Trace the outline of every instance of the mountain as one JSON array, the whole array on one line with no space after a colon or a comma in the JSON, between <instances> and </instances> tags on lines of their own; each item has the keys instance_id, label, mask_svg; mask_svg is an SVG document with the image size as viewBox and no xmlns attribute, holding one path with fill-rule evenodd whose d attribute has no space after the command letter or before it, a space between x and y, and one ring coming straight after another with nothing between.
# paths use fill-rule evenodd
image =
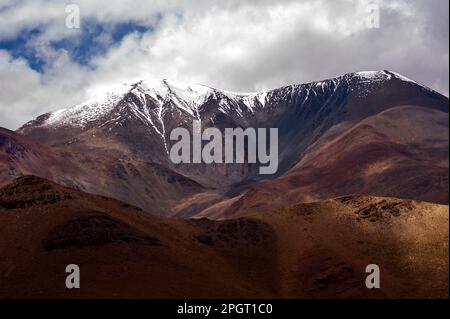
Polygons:
<instances>
[{"instance_id":1,"label":"mountain","mask_svg":"<svg viewBox=\"0 0 450 319\"><path fill-rule=\"evenodd\" d=\"M67 151L57 148L48 147L15 132L0 128L0 186L5 184L18 177L31 174L55 181L57 183L88 192L112 197L131 202L142 207L158 207L158 213L168 213L173 205L184 198L205 190L200 184L159 164L110 157L99 154L73 151Z\"/></svg>"},{"instance_id":2,"label":"mountain","mask_svg":"<svg viewBox=\"0 0 450 319\"><path fill-rule=\"evenodd\" d=\"M266 213L260 213L244 218L216 221L205 219L178 220L160 217L115 199L91 194L59 185L36 176L23 176L0 189L0 254L0 298L294 298L448 298L448 206L409 200L368 196L347 196L314 203L300 204ZM380 266L382 290L365 288L366 266L374 263ZM64 284L67 276L65 270L68 263L80 266L81 282L80 289L67 289Z\"/></svg>"},{"instance_id":3,"label":"mountain","mask_svg":"<svg viewBox=\"0 0 450 319\"><path fill-rule=\"evenodd\" d=\"M123 85L79 105L42 115L19 128L17 132L42 144L54 151L80 163L78 168L84 169L85 162L90 163L88 171L81 176L76 173L64 174L70 183L59 180L63 185L75 184L89 192L115 197L142 208L167 216L224 218L244 215L258 210L265 211L290 204L320 200L350 194L389 196L448 204L448 98L394 72L388 70L350 73L333 79L305 84L293 85L258 93L236 93L178 81L145 79L131 85ZM258 164L173 164L167 154L174 142L170 140L170 131L180 126L192 131L192 120L202 120L202 128L266 127L279 129L279 170L272 176L258 174ZM145 188L153 190L154 198L150 199L142 192L135 195L133 170L127 167L129 162L157 167L183 179L193 187L178 198L184 187L176 189L164 182L146 184ZM152 170L138 173L143 181L155 179L156 172ZM115 172L108 181L98 185L95 180L102 181L111 171ZM87 155L91 160L79 160Z\"/></svg>"},{"instance_id":4,"label":"mountain","mask_svg":"<svg viewBox=\"0 0 450 319\"><path fill-rule=\"evenodd\" d=\"M19 128L16 132L0 129L0 254L0 297L7 298L213 298L448 298L448 126L448 98L390 70L350 73L330 80L289 86L258 93L236 93L178 81L145 79L131 85L121 85L82 104L42 115ZM279 129L279 169L275 175L258 175L258 164L173 164L167 155L174 142L170 140L170 131L179 126L192 130L193 120L201 120L203 128L267 127ZM81 289L65 289L65 267L72 262L81 267ZM367 289L364 284L368 264L380 265L383 289Z\"/></svg>"},{"instance_id":5,"label":"mountain","mask_svg":"<svg viewBox=\"0 0 450 319\"><path fill-rule=\"evenodd\" d=\"M0 185L3 185L20 176L25 174L32 174L39 172L41 176L50 179L54 178L49 167L57 161L50 148L36 142L34 140L6 129L0 128Z\"/></svg>"},{"instance_id":6,"label":"mountain","mask_svg":"<svg viewBox=\"0 0 450 319\"><path fill-rule=\"evenodd\" d=\"M337 136L326 134L320 138L303 153L300 161L280 177L253 185L241 195L235 197L235 201L228 201L227 205L221 207L213 206L200 213L199 216L230 218L253 212L267 211L302 202L316 201L349 194L366 194L423 200L437 203L448 204L448 114L431 109L415 106L398 106L366 118Z\"/></svg>"}]
</instances>

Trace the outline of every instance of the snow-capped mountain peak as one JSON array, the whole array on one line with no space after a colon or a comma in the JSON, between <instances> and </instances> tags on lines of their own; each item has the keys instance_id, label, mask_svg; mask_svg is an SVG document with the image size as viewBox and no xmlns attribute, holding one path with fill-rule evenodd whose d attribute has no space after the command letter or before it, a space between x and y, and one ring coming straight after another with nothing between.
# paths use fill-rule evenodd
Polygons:
<instances>
[{"instance_id":1,"label":"snow-capped mountain peak","mask_svg":"<svg viewBox=\"0 0 450 319\"><path fill-rule=\"evenodd\" d=\"M113 88L104 93L98 94L92 97L85 102L79 104L72 107L61 109L51 113L45 123L45 125L52 126L61 126L70 124L78 126L82 126L94 120L111 111L114 106L123 98L130 88L126 85L120 85Z\"/></svg>"},{"instance_id":2,"label":"snow-capped mountain peak","mask_svg":"<svg viewBox=\"0 0 450 319\"><path fill-rule=\"evenodd\" d=\"M395 78L404 82L419 84L412 80L397 73L383 70L384 71L363 71L347 74L337 78L304 84L293 85L278 89L262 92L241 93L212 88L206 85L196 84L175 80L146 78L138 82L111 87L103 93L91 98L85 102L77 105L50 113L40 125L49 127L68 126L86 127L89 123L93 123L109 114L108 121L117 121L123 114L113 110L124 100L134 113L145 119L149 119L151 111L157 116L158 122L162 122L162 117L166 108L170 105L184 114L194 118L200 118L201 108L209 99L217 100L217 110L228 115L242 116L256 112L257 109L265 107L270 99L273 102L284 98L286 94L292 95L294 91L302 96L302 104L312 97L325 94L327 87L335 92L338 86L352 84L349 90L361 98L369 95L373 85L378 85ZM146 105L150 103L155 106L153 110L139 109L138 105ZM153 126L152 120L147 121Z\"/></svg>"},{"instance_id":3,"label":"snow-capped mountain peak","mask_svg":"<svg viewBox=\"0 0 450 319\"><path fill-rule=\"evenodd\" d=\"M381 70L377 71L361 71L354 73L355 76L362 80L377 82L380 82L390 80L393 78L395 78L403 81L412 83L425 87L425 86L403 75L393 71Z\"/></svg>"},{"instance_id":4,"label":"snow-capped mountain peak","mask_svg":"<svg viewBox=\"0 0 450 319\"><path fill-rule=\"evenodd\" d=\"M214 93L213 89L203 85L195 84L179 81L164 79L146 79L134 84L131 92L144 99L146 95L149 96L161 106L170 100L178 107L192 116L198 116L198 108L210 95Z\"/></svg>"},{"instance_id":5,"label":"snow-capped mountain peak","mask_svg":"<svg viewBox=\"0 0 450 319\"><path fill-rule=\"evenodd\" d=\"M69 125L82 127L97 120L112 111L117 104L123 100L127 95L131 94L138 98L145 105L148 98L158 107L160 115L164 107L169 102L182 112L186 113L195 118L199 118L199 108L209 98L214 98L220 100L219 109L225 113L235 108L238 114L243 112L238 103L244 106L251 112L258 102L262 107L265 103L266 92L238 93L224 90L216 89L203 85L174 80L164 79L156 79L148 78L132 84L124 84L112 87L103 93L95 95L84 102L69 108L60 109L49 114L48 118L42 124L46 126L60 126ZM132 99L129 104L133 104Z\"/></svg>"}]
</instances>

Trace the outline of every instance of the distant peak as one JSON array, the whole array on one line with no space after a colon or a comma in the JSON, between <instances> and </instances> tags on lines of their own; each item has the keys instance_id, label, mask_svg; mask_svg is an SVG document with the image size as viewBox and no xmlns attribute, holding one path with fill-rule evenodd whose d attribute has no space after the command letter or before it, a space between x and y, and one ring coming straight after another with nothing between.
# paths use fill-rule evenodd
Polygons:
<instances>
[{"instance_id":1,"label":"distant peak","mask_svg":"<svg viewBox=\"0 0 450 319\"><path fill-rule=\"evenodd\" d=\"M378 70L376 71L363 71L355 72L354 74L355 76L369 80L389 80L393 78L394 78L407 82L409 82L420 85L420 84L413 80L399 73L393 71L387 70Z\"/></svg>"},{"instance_id":2,"label":"distant peak","mask_svg":"<svg viewBox=\"0 0 450 319\"><path fill-rule=\"evenodd\" d=\"M389 75L387 71L383 70L377 70L375 71L361 71L355 72L356 77L357 76L368 77L373 77L385 75Z\"/></svg>"}]
</instances>

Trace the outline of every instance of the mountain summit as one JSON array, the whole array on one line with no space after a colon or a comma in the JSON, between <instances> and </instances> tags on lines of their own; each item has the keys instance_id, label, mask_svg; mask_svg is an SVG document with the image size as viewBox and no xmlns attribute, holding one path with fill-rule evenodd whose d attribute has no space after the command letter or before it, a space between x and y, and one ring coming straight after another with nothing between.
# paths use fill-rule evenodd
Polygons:
<instances>
[{"instance_id":1,"label":"mountain summit","mask_svg":"<svg viewBox=\"0 0 450 319\"><path fill-rule=\"evenodd\" d=\"M19 132L29 127L42 126L50 127L71 126L77 126L87 128L108 117L115 111L115 107L122 102L129 102L130 109L134 112L134 116L138 117L147 124L155 128L155 122L159 125L164 125L162 117L171 107L185 115L200 119L206 110L205 105L210 101L215 100L219 101L218 111L227 115L246 115L253 114L280 97L278 93L287 91L297 95L304 95L303 103L316 96L330 89L335 92L341 85L347 88L349 92L354 92L358 95L370 94L371 89L378 85L394 80L399 80L417 85L425 90L431 90L395 72L383 71L363 71L347 74L337 78L305 84L287 86L277 89L262 92L240 93L216 89L203 85L165 79L145 79L133 84L116 86L104 93L75 106L42 115L35 120L29 122L19 129ZM120 123L121 115L116 112L117 117L114 123ZM153 115L160 116L155 119Z\"/></svg>"}]
</instances>

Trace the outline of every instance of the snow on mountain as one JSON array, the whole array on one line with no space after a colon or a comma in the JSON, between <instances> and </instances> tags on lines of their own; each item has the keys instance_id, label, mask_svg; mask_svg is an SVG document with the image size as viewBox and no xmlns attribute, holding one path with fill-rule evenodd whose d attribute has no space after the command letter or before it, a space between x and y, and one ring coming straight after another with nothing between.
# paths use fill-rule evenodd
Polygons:
<instances>
[{"instance_id":1,"label":"snow on mountain","mask_svg":"<svg viewBox=\"0 0 450 319\"><path fill-rule=\"evenodd\" d=\"M398 73L394 72L391 71L391 73L395 75L395 77L396 77L402 80L402 81L409 82L419 85L424 86L415 81L409 78Z\"/></svg>"},{"instance_id":2,"label":"snow on mountain","mask_svg":"<svg viewBox=\"0 0 450 319\"><path fill-rule=\"evenodd\" d=\"M371 87L374 84L380 84L395 78L404 82L408 82L413 84L418 85L427 90L431 91L430 89L398 73L384 70L378 71L365 71L355 72L354 76L359 80L357 85L350 90L356 92L356 96L364 98L370 93Z\"/></svg>"},{"instance_id":3,"label":"snow on mountain","mask_svg":"<svg viewBox=\"0 0 450 319\"><path fill-rule=\"evenodd\" d=\"M133 84L125 84L111 88L107 92L91 98L85 102L70 108L63 109L52 112L42 125L51 127L66 126L74 126L83 127L100 119L109 113L108 122L119 121L121 113L110 114L118 104L128 96L127 102L132 109L131 111L149 125L155 127L159 134L164 135L164 124L162 119L165 105L172 104L182 112L194 118L200 118L200 107L211 98L218 100L218 110L226 114L236 114L241 117L246 113L254 113L257 108L264 108L269 99L273 101L285 98L276 94L293 94L293 91L304 91L303 104L311 97L323 93L328 89L335 91L342 82L349 83L349 79L357 79L356 84L349 89L359 97L364 97L369 94L372 85L382 83L390 80L394 77L403 81L418 84L418 83L397 73L388 71L363 71L345 75L337 78L304 84L287 86L287 90L274 90L262 92L239 93L213 88L203 85L165 79L145 79ZM156 110L151 111L147 108L140 108L135 104L148 105L149 100L156 106ZM151 116L150 112L155 115L159 124L155 124L155 118ZM132 94L134 98L130 98L128 94Z\"/></svg>"},{"instance_id":4,"label":"snow on mountain","mask_svg":"<svg viewBox=\"0 0 450 319\"><path fill-rule=\"evenodd\" d=\"M46 121L44 125L53 126L71 125L78 126L84 126L88 123L96 120L102 115L111 111L115 104L122 99L129 89L126 85L121 85L114 88L108 92L93 97L85 102L70 108L62 109L52 112Z\"/></svg>"},{"instance_id":5,"label":"snow on mountain","mask_svg":"<svg viewBox=\"0 0 450 319\"><path fill-rule=\"evenodd\" d=\"M95 96L82 103L69 108L60 109L51 113L43 125L53 127L69 125L83 127L90 123L95 121L112 111L117 104L123 100L130 93L136 97L145 105L148 98L158 106L159 116L161 116L163 105L170 102L182 111L195 118L199 118L199 107L211 97L220 99L221 110L225 113L230 111L240 104L244 105L252 112L257 104L264 106L267 92L249 93L239 93L216 89L203 85L165 79L146 79L130 85L125 84L111 88L108 92ZM135 113L153 125L152 120L147 110L145 111L134 109ZM240 114L244 110L235 110ZM131 99L129 104L134 104ZM116 114L118 118L121 114Z\"/></svg>"},{"instance_id":6,"label":"snow on mountain","mask_svg":"<svg viewBox=\"0 0 450 319\"><path fill-rule=\"evenodd\" d=\"M360 79L364 81L375 82L380 82L391 79L391 75L385 71L361 71L355 73L355 76L360 78Z\"/></svg>"},{"instance_id":7,"label":"snow on mountain","mask_svg":"<svg viewBox=\"0 0 450 319\"><path fill-rule=\"evenodd\" d=\"M160 105L161 105L170 100L179 108L192 116L197 117L198 115L198 108L205 100L208 96L212 94L214 90L206 86L178 81L168 80L167 79L159 80L149 79L151 80L145 80L137 83L133 92L134 94L136 92L149 95L151 97ZM141 98L145 100L145 96Z\"/></svg>"},{"instance_id":8,"label":"snow on mountain","mask_svg":"<svg viewBox=\"0 0 450 319\"><path fill-rule=\"evenodd\" d=\"M380 71L362 71L354 73L354 74L362 80L368 82L383 82L389 80L393 78L396 78L405 82L409 82L420 86L425 87L425 86L405 76L393 71L389 71L384 70Z\"/></svg>"}]
</instances>

